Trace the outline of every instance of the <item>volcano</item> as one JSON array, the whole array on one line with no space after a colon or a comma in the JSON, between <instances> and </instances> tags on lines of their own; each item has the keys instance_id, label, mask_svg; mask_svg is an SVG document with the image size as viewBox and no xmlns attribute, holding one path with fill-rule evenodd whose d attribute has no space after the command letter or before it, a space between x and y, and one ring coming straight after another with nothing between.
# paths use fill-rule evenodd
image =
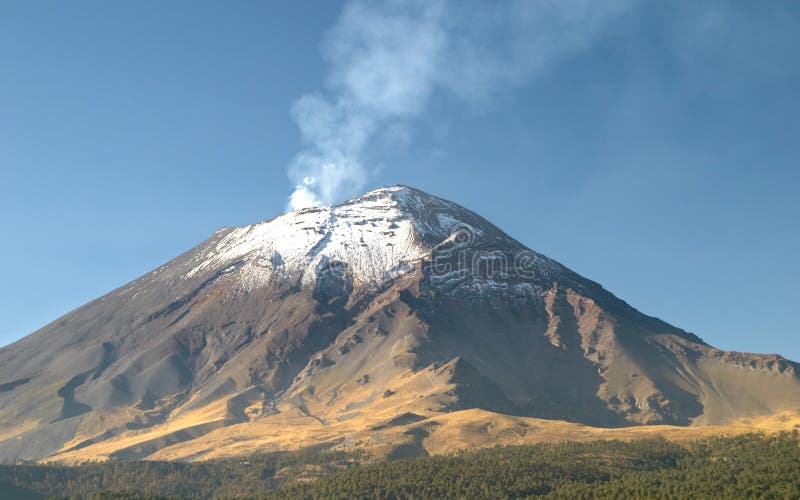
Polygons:
<instances>
[{"instance_id":1,"label":"volcano","mask_svg":"<svg viewBox=\"0 0 800 500\"><path fill-rule=\"evenodd\" d=\"M320 442L346 447L380 443L390 428L404 428L406 451L422 450L437 421L451 414L500 414L515 422L537 419L607 428L652 425L705 426L800 408L800 378L797 364L778 356L721 351L687 332L639 312L602 287L514 240L482 217L454 203L402 185L377 189L339 205L297 210L255 225L221 228L206 241L142 277L79 308L0 351L0 461L168 458L189 459L304 446ZM501 429L512 433L517 423Z\"/></svg>"}]
</instances>

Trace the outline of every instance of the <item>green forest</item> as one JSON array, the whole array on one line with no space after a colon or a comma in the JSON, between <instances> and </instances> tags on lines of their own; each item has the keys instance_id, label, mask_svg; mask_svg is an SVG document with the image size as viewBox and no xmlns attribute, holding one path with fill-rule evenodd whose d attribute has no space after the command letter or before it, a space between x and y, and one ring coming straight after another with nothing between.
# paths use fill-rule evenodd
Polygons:
<instances>
[{"instance_id":1,"label":"green forest","mask_svg":"<svg viewBox=\"0 0 800 500\"><path fill-rule=\"evenodd\" d=\"M264 454L252 457L195 463L165 462L123 462L88 464L76 467L41 465L0 466L0 487L5 498L137 498L246 497L272 499L361 498L617 498L800 498L800 449L797 431L774 435L748 435L726 438L712 438L680 444L664 440L571 442L489 448L450 455L376 462L360 452L313 450Z\"/></svg>"}]
</instances>

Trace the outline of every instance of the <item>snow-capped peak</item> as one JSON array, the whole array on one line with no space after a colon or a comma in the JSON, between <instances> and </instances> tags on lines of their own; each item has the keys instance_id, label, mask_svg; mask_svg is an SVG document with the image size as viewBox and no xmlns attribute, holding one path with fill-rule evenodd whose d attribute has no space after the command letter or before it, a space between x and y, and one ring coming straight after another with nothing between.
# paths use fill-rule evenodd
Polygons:
<instances>
[{"instance_id":1,"label":"snow-capped peak","mask_svg":"<svg viewBox=\"0 0 800 500\"><path fill-rule=\"evenodd\" d=\"M369 285L378 285L396 277L409 268L409 264L425 255L435 245L451 236L456 226L467 226L474 214L453 203L404 186L393 186L379 188L339 205L295 210L265 222L222 230L208 252L197 257L197 261L188 277L211 271L218 271L235 264L243 272L242 279L251 285L268 282L272 277L301 278L305 282L314 282L318 269L330 262L342 262L358 282Z\"/></svg>"}]
</instances>

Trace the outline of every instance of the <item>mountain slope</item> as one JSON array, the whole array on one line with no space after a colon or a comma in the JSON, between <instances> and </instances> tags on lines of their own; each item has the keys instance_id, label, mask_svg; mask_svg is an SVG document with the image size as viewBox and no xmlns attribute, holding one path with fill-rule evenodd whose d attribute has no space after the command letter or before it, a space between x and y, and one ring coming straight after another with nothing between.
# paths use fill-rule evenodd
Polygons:
<instances>
[{"instance_id":1,"label":"mountain slope","mask_svg":"<svg viewBox=\"0 0 800 500\"><path fill-rule=\"evenodd\" d=\"M338 206L296 211L256 225L221 229L207 241L143 277L80 308L0 351L0 461L66 457L139 458L165 454L185 443L258 422L286 433L288 423L302 422L323 428L354 419L380 426L409 413L421 418L461 409L479 408L508 414L614 427L647 424L720 424L732 419L800 408L799 366L780 357L724 352L707 345L697 337L637 311L596 284L516 242L486 220L460 206L410 188L399 186L379 189Z\"/></svg>"}]
</instances>

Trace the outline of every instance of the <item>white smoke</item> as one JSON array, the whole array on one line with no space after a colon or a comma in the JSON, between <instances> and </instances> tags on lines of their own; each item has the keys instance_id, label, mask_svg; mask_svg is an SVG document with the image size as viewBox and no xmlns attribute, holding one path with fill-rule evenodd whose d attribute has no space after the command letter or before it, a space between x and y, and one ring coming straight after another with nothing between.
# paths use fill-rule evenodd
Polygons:
<instances>
[{"instance_id":1,"label":"white smoke","mask_svg":"<svg viewBox=\"0 0 800 500\"><path fill-rule=\"evenodd\" d=\"M391 127L404 126L424 111L431 96L436 92L446 93L466 101L484 100L497 92L523 83L549 69L560 60L586 47L616 18L627 11L635 0L509 0L500 2L459 0L353 0L347 4L323 43L323 57L330 66L326 93L302 96L293 106L292 115L300 129L306 148L294 158L287 173L296 187L289 200L289 209L329 204L364 188L372 169L364 165L364 154L372 138Z\"/></svg>"}]
</instances>

